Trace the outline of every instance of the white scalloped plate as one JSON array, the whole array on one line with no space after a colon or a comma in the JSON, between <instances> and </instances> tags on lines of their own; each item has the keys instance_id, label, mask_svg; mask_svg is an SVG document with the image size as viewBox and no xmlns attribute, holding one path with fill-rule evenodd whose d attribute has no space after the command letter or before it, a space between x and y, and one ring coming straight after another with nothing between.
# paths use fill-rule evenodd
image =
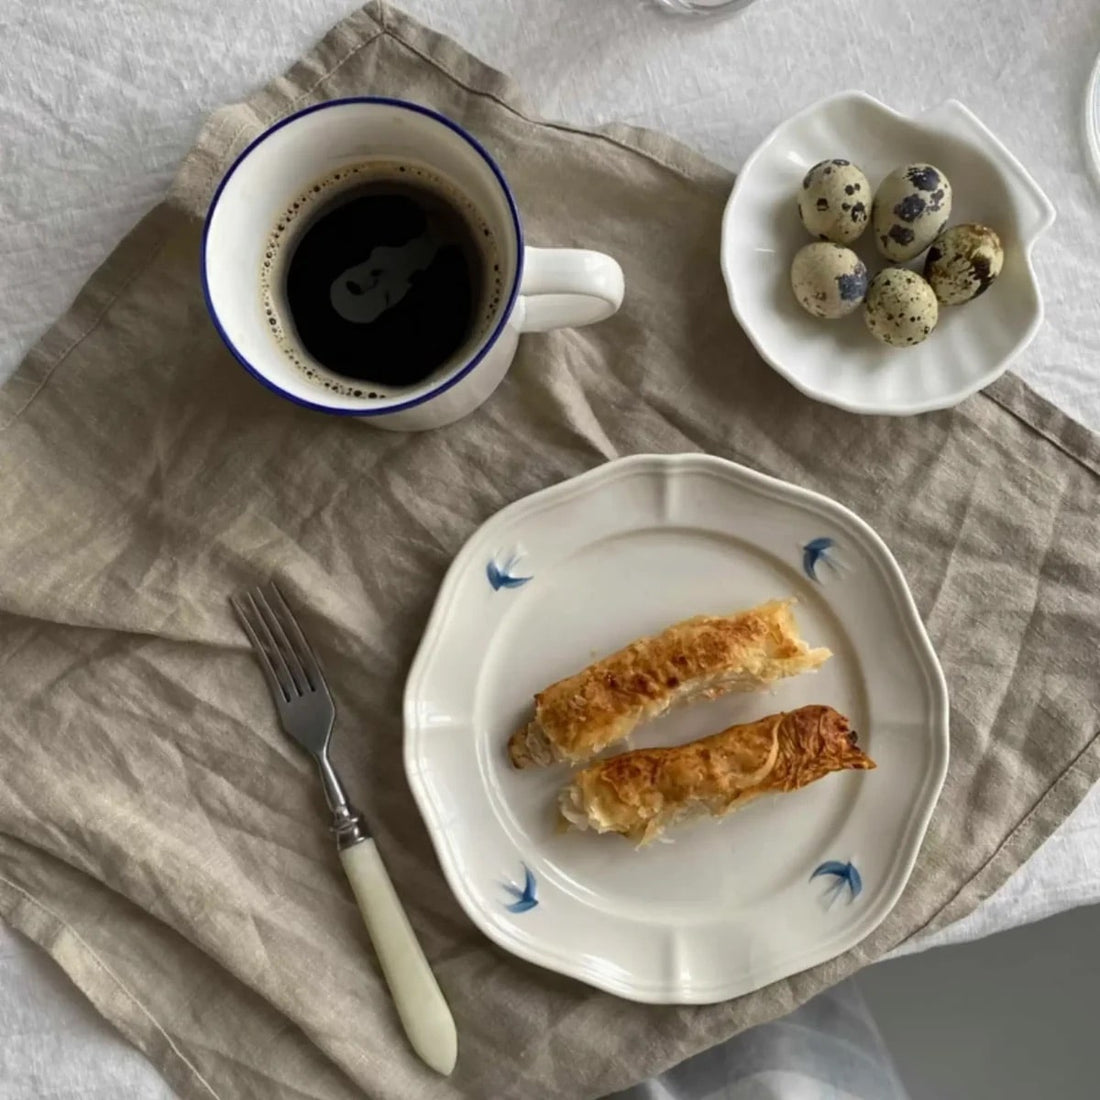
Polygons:
<instances>
[{"instance_id":1,"label":"white scalloped plate","mask_svg":"<svg viewBox=\"0 0 1100 1100\"><path fill-rule=\"evenodd\" d=\"M911 119L899 114L863 92L846 92L817 103L781 124L745 162L729 199L722 225L721 263L733 311L762 357L801 391L814 398L856 413L907 415L951 406L994 381L1036 334L1044 313L1031 257L1032 247L1056 217L1052 204L1025 169L966 107L951 99ZM796 201L800 181L809 167L827 157L844 157L859 165L875 187L888 172L906 163L931 162L945 171L953 186L952 224L977 220L998 230L1005 247L1005 266L995 285L974 303L941 309L939 325L926 342L911 348L891 348L877 342L865 329L861 309L843 320L828 323L810 317L797 305L789 285L789 269L797 249L810 241L797 216ZM885 266L868 231L853 246L873 272ZM920 271L924 255L909 265Z\"/></svg>"},{"instance_id":2,"label":"white scalloped plate","mask_svg":"<svg viewBox=\"0 0 1100 1100\"><path fill-rule=\"evenodd\" d=\"M854 946L886 917L907 881L945 775L949 750L946 683L898 566L881 540L856 516L831 500L714 457L685 455L623 458L510 505L484 524L459 552L444 581L405 688L406 770L448 882L468 915L489 938L519 956L633 1000L667 1003L709 1003L736 996L828 959ZM836 654L819 672L782 682L773 693L732 696L675 711L638 732L635 746L678 743L783 709L820 701L847 713L879 768L871 772L834 774L796 793L759 800L720 823L706 820L672 830L672 841L637 850L619 836L556 831L556 793L570 775L565 767L515 771L504 750L510 733L529 718L533 693L635 638L697 613L726 613L793 593L804 636Z\"/></svg>"}]
</instances>

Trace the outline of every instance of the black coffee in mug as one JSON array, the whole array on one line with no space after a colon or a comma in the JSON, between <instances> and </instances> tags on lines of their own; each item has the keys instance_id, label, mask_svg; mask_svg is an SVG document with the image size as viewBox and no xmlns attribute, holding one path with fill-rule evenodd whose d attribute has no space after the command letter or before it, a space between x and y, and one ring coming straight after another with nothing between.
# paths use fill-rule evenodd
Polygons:
<instances>
[{"instance_id":1,"label":"black coffee in mug","mask_svg":"<svg viewBox=\"0 0 1100 1100\"><path fill-rule=\"evenodd\" d=\"M275 338L296 364L329 387L361 396L380 390L414 386L462 359L486 335L500 300L500 262L492 232L470 202L440 176L413 164L368 162L332 172L292 202L273 230L265 252L262 282L265 312Z\"/></svg>"}]
</instances>

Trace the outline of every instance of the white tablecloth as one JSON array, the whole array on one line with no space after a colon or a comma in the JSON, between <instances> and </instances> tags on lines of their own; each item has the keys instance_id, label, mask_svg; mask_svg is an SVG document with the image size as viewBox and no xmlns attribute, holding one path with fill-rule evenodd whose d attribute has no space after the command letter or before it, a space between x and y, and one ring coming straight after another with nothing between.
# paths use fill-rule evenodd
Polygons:
<instances>
[{"instance_id":1,"label":"white tablecloth","mask_svg":"<svg viewBox=\"0 0 1100 1100\"><path fill-rule=\"evenodd\" d=\"M733 18L694 20L668 15L643 0L403 0L407 11L451 35L520 82L539 113L585 124L619 120L668 131L733 169L783 117L821 97L849 87L861 87L898 109L912 113L950 96L965 101L1029 168L1058 207L1058 221L1037 248L1036 261L1047 310L1045 325L1016 368L1038 391L1096 430L1100 427L1100 191L1089 168L1083 138L1083 100L1089 72L1100 49L1100 4L1095 0L947 0L762 0ZM353 5L331 0L0 0L0 379L4 378L123 234L160 199L207 110L245 96L288 65ZM1024 867L974 914L919 946L971 939L1100 898L1100 787ZM48 973L10 936L0 942L0 987L29 1004L43 1000ZM19 1057L41 1060L54 1047L13 1043L20 1019L0 1015L0 1087L31 1072ZM93 1028L79 1054L83 1066L120 1057L121 1047ZM78 1026L64 1011L55 1020L57 1034ZM52 1033L50 997L37 1031ZM85 1096L96 1095L85 1072Z\"/></svg>"}]
</instances>

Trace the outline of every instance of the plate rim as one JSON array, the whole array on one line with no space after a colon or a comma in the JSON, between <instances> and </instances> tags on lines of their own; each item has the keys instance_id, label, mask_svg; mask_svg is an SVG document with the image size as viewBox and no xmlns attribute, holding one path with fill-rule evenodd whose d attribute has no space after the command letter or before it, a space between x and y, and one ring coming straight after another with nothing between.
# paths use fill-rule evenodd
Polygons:
<instances>
[{"instance_id":1,"label":"plate rim","mask_svg":"<svg viewBox=\"0 0 1100 1100\"><path fill-rule=\"evenodd\" d=\"M1032 256L1035 245L1056 219L1055 207L1031 174L984 123L961 101L950 98L912 115L902 114L863 90L850 89L821 98L780 121L755 147L738 170L724 207L720 231L719 260L731 312L760 357L797 390L810 398L857 415L909 416L952 408L991 384L1004 374L1034 339L1045 318L1045 307ZM736 295L726 243L733 216L733 208L748 172L789 125L845 102L858 103L897 120L919 124L924 117L950 107L960 112L989 140L989 152L1011 167L1029 186L1042 212L1042 217L1030 238L1022 243L1028 274L1035 290L1037 309L1031 324L1013 349L998 363L978 379L933 398L893 403L847 400L807 383L774 357L764 348L753 327L743 316Z\"/></svg>"},{"instance_id":2,"label":"plate rim","mask_svg":"<svg viewBox=\"0 0 1100 1100\"><path fill-rule=\"evenodd\" d=\"M786 978L834 958L858 945L888 917L908 884L945 781L950 758L948 683L900 567L880 535L855 512L828 496L713 455L689 452L676 454L642 454L616 458L515 500L491 515L473 531L456 554L441 583L408 674L403 695L403 758L407 780L448 886L468 918L491 942L524 960L633 1001L654 1004L714 1004ZM639 981L635 976L585 964L580 958L511 934L510 927L491 917L478 892L470 889L452 857L442 820L421 780L418 756L424 732L414 718L415 701L457 592L472 565L480 574L482 542L491 543L494 530L525 514L547 509L606 481L647 474L668 478L691 472L701 472L743 485L759 494L791 500L818 513L830 513L858 532L870 548L887 584L928 688L932 752L917 808L906 823L892 887L883 893L877 907L798 957L796 966L784 963L777 974L754 975L749 991L739 987L745 983L724 978L710 985Z\"/></svg>"}]
</instances>

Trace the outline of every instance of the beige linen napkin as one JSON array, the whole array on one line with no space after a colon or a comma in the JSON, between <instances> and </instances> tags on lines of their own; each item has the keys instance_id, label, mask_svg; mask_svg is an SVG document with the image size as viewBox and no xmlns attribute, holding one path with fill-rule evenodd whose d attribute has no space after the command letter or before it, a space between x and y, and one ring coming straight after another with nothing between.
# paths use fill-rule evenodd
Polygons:
<instances>
[{"instance_id":1,"label":"beige linen napkin","mask_svg":"<svg viewBox=\"0 0 1100 1100\"><path fill-rule=\"evenodd\" d=\"M803 399L755 357L729 313L717 265L719 221L731 176L666 138L617 126L596 134L534 120L509 81L385 4L354 13L283 79L212 119L179 174L174 203L157 208L126 239L0 393L0 745L0 913L52 953L99 1009L148 1054L184 1098L585 1098L627 1085L743 1028L779 1015L916 933L966 914L1026 859L1096 780L1100 633L1097 440L1009 376L952 411L901 420L856 417ZM946 785L911 883L891 916L855 951L730 1003L694 1008L636 1006L507 956L475 931L447 890L402 774L400 703L404 677L444 570L465 537L503 504L620 454L706 450L834 496L873 523L901 561L946 670L952 694L952 760ZM526 337L506 383L479 413L443 431L404 437L298 409L265 391L234 363L208 323L197 281L200 215L220 173L263 125L304 104L359 92L409 97L443 110L486 142L513 182L531 242L597 247L621 259L629 292L619 316L593 328ZM226 605L226 594L272 574L280 578L322 655L340 708L335 756L355 800L364 807L459 1024L461 1056L453 1079L438 1079L409 1053L336 858L310 763L280 733L265 688Z\"/></svg>"}]
</instances>

